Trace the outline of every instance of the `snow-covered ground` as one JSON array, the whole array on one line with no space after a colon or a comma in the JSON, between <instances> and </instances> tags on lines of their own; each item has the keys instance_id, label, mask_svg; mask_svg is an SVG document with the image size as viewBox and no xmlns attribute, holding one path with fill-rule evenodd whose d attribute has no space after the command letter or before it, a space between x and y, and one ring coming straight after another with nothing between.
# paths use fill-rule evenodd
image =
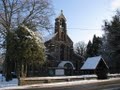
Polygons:
<instances>
[{"instance_id":1,"label":"snow-covered ground","mask_svg":"<svg viewBox=\"0 0 120 90\"><path fill-rule=\"evenodd\" d=\"M68 86L81 85L92 83L103 82L103 83L107 81L111 81L120 79L120 78L110 78L112 79L100 80L86 80L78 81L64 82L53 83L41 84L25 85L23 86L17 86L9 87L1 88L0 90L7 90L20 89L27 89L35 87L44 88L55 87Z\"/></svg>"},{"instance_id":2,"label":"snow-covered ground","mask_svg":"<svg viewBox=\"0 0 120 90\"><path fill-rule=\"evenodd\" d=\"M18 80L17 79L13 79L13 80L7 82L6 83L5 78L6 77L2 76L2 74L0 74L0 88L6 87L17 86L18 86Z\"/></svg>"},{"instance_id":3,"label":"snow-covered ground","mask_svg":"<svg viewBox=\"0 0 120 90\"><path fill-rule=\"evenodd\" d=\"M5 78L6 77L2 76L2 74L0 74L0 88L9 87L18 86L18 79L12 79L12 80L7 82L6 83ZM54 79L59 78L59 79L63 78L67 78L64 76L60 77L56 76L57 77L40 77L32 78L28 78L32 80L33 79L52 79L50 78ZM70 78L76 77L75 78L77 77L80 78L84 78L84 79L88 77L96 77L96 75L82 75L80 76L67 76ZM50 83L49 85L51 85Z\"/></svg>"},{"instance_id":4,"label":"snow-covered ground","mask_svg":"<svg viewBox=\"0 0 120 90\"><path fill-rule=\"evenodd\" d=\"M55 87L59 86L74 85L83 84L90 83L101 82L114 79L119 79L117 78L113 78L105 80L95 80L97 79L86 80L85 78L89 77L94 77L97 75L86 75L76 76L74 77L84 78L84 79L85 80L77 81L63 82L54 83L40 84L28 85L22 86L18 86L18 80L16 79L14 79L8 82L5 81L5 77L4 76L3 77L1 73L0 76L0 90L3 89L12 89L19 88L17 89L27 88L31 88L37 86L44 88L45 87L51 87L55 86ZM113 74L111 75L107 75L110 76L114 76L119 74ZM74 76L70 76L68 77L72 77ZM38 77L39 79L42 77ZM46 78L50 78L52 77L48 77Z\"/></svg>"}]
</instances>

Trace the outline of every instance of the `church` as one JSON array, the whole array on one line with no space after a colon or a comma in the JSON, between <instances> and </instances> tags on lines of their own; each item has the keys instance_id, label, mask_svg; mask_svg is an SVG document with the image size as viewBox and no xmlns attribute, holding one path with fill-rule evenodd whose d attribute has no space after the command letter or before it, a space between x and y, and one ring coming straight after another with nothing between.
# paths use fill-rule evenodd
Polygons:
<instances>
[{"instance_id":1,"label":"church","mask_svg":"<svg viewBox=\"0 0 120 90\"><path fill-rule=\"evenodd\" d=\"M73 42L69 36L68 37L67 30L67 26L66 19L64 15L62 9L61 12L59 16L55 19L55 26L54 33L50 36L45 39L45 43L44 43L46 47L46 53L47 61L47 65L49 73L50 76L54 76L55 75L59 76L66 75L66 76L69 75L78 75L80 72L81 65L83 64L83 60L84 58L79 55L78 54L74 52L73 47Z\"/></svg>"}]
</instances>

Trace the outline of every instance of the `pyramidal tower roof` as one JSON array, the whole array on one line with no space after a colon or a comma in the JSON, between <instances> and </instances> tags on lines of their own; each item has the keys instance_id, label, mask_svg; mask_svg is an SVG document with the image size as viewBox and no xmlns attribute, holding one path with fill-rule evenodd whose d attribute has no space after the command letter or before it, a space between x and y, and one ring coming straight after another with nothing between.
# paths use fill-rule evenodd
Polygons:
<instances>
[{"instance_id":1,"label":"pyramidal tower roof","mask_svg":"<svg viewBox=\"0 0 120 90\"><path fill-rule=\"evenodd\" d=\"M56 18L61 19L61 18L64 19L66 22L66 19L63 13L63 10L61 10L61 12L59 16Z\"/></svg>"}]
</instances>

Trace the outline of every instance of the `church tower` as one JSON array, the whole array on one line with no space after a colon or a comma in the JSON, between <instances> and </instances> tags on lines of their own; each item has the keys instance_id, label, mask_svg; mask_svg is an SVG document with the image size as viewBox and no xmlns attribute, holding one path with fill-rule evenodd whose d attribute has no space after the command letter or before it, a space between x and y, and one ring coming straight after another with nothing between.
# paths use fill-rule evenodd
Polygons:
<instances>
[{"instance_id":1,"label":"church tower","mask_svg":"<svg viewBox=\"0 0 120 90\"><path fill-rule=\"evenodd\" d=\"M73 45L73 42L67 34L66 18L65 17L62 10L61 10L60 14L55 20L55 29L54 33L51 37L51 39L50 39L46 42L47 44L46 46L50 48L48 48L50 52L52 55L53 57L54 55L55 60L59 61L66 60L70 60L68 61L72 60Z\"/></svg>"},{"instance_id":2,"label":"church tower","mask_svg":"<svg viewBox=\"0 0 120 90\"><path fill-rule=\"evenodd\" d=\"M58 34L57 40L60 41L66 41L67 30L66 29L66 19L64 15L63 16L63 11L61 9L61 12L59 16L55 19L55 33L59 33Z\"/></svg>"}]
</instances>

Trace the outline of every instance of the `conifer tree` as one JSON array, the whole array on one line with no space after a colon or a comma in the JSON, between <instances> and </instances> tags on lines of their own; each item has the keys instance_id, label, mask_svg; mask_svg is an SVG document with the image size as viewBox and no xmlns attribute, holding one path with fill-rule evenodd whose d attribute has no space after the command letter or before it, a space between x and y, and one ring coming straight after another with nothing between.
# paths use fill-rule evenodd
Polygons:
<instances>
[{"instance_id":1,"label":"conifer tree","mask_svg":"<svg viewBox=\"0 0 120 90\"><path fill-rule=\"evenodd\" d=\"M106 21L105 22L103 27L103 31L104 30L107 43L109 50L110 51L106 53L109 53L109 59L111 60L109 60L111 64L111 68L112 72L116 73L120 72L120 59L119 61L120 57L120 12L118 11L117 13L110 22Z\"/></svg>"},{"instance_id":2,"label":"conifer tree","mask_svg":"<svg viewBox=\"0 0 120 90\"><path fill-rule=\"evenodd\" d=\"M96 37L96 35L94 35L92 45L92 47L93 51L92 49L93 55L93 56L97 56L100 55L100 51L102 43L101 38L100 37Z\"/></svg>"},{"instance_id":3,"label":"conifer tree","mask_svg":"<svg viewBox=\"0 0 120 90\"><path fill-rule=\"evenodd\" d=\"M92 47L92 43L89 39L88 45L87 43L86 55L86 59L88 57L92 57L93 56L92 52L93 54L92 49L93 51Z\"/></svg>"},{"instance_id":4,"label":"conifer tree","mask_svg":"<svg viewBox=\"0 0 120 90\"><path fill-rule=\"evenodd\" d=\"M7 76L10 75L11 71L11 69L9 69L10 64L11 65L15 65L13 64L17 65L15 67L16 70L14 71L16 72L18 77L26 77L28 73L28 67L31 67L31 69L34 69L34 67L38 67L44 63L45 58L44 45L42 39L41 40L38 36L37 37L35 33L26 27L22 25L23 26L19 26L19 28L13 33L8 37L12 37L7 41L9 41L9 45L7 51L8 49L6 56L7 54L6 59L7 63L9 61L8 65L5 66L7 66L6 69L8 73L6 73ZM11 63L15 62L14 63L14 64ZM10 78L9 76L8 80Z\"/></svg>"},{"instance_id":5,"label":"conifer tree","mask_svg":"<svg viewBox=\"0 0 120 90\"><path fill-rule=\"evenodd\" d=\"M86 51L86 59L88 57L92 57L97 56L101 54L100 50L101 48L102 42L100 37L96 37L96 35L94 35L93 38L92 43L90 40L88 43Z\"/></svg>"}]
</instances>

